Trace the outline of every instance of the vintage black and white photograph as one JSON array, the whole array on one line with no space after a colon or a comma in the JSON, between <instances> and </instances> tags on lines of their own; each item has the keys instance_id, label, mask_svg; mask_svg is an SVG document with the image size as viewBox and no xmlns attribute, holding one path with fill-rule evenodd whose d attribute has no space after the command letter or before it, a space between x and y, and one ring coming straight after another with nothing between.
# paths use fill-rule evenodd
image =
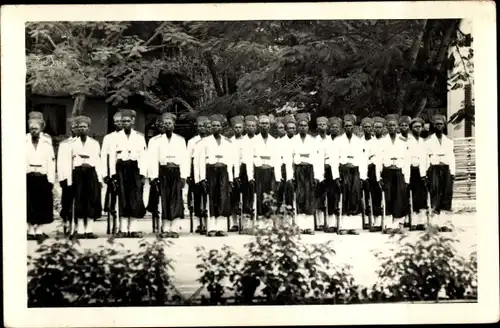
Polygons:
<instances>
[{"instance_id":1,"label":"vintage black and white photograph","mask_svg":"<svg viewBox=\"0 0 500 328\"><path fill-rule=\"evenodd\" d=\"M484 218L477 216L479 189L476 185L476 132L484 128L475 121L477 90L477 22L467 17L448 18L290 19L185 19L97 20L62 17L58 20L28 20L24 23L24 109L19 106L24 122L24 174L18 180L25 188L26 220L21 216L27 253L26 285L28 310L36 308L236 306L411 304L478 304L478 222ZM12 109L2 107L2 116Z\"/></svg>"}]
</instances>

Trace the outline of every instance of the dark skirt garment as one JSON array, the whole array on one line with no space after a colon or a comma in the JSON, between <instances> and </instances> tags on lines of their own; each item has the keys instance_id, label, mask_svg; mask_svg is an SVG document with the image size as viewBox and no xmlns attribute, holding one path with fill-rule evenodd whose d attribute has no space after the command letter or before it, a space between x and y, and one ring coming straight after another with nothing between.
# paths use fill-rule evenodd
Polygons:
<instances>
[{"instance_id":1,"label":"dark skirt garment","mask_svg":"<svg viewBox=\"0 0 500 328\"><path fill-rule=\"evenodd\" d=\"M137 161L126 161L118 160L116 164L116 171L118 182L118 189L120 212L121 217L143 218L146 212L146 211L143 199L143 186L141 182L140 173Z\"/></svg>"},{"instance_id":2,"label":"dark skirt garment","mask_svg":"<svg viewBox=\"0 0 500 328\"><path fill-rule=\"evenodd\" d=\"M156 186L150 185L149 193L148 198L148 202L145 209L153 215L158 215L159 213L159 207L160 197L159 186Z\"/></svg>"},{"instance_id":3,"label":"dark skirt garment","mask_svg":"<svg viewBox=\"0 0 500 328\"><path fill-rule=\"evenodd\" d=\"M160 187L160 191L162 207L162 218L171 221L178 218L184 218L184 206L182 194L182 184L179 167L174 167L160 166L159 171Z\"/></svg>"},{"instance_id":4,"label":"dark skirt garment","mask_svg":"<svg viewBox=\"0 0 500 328\"><path fill-rule=\"evenodd\" d=\"M100 218L102 213L101 196L101 186L99 182L95 168L87 166L80 166L73 169L72 175L75 205L75 218L90 218L95 219Z\"/></svg>"},{"instance_id":5,"label":"dark skirt garment","mask_svg":"<svg viewBox=\"0 0 500 328\"><path fill-rule=\"evenodd\" d=\"M385 209L386 215L391 215L395 218L402 218L408 214L408 202L409 200L407 196L406 186L403 173L401 169L397 169L383 168L382 173L382 178L384 186L385 204Z\"/></svg>"},{"instance_id":6,"label":"dark skirt garment","mask_svg":"<svg viewBox=\"0 0 500 328\"><path fill-rule=\"evenodd\" d=\"M61 218L65 221L69 220L72 216L73 206L73 198L74 200L73 191L73 187L71 186L66 186L62 188L61 203L61 209L60 214Z\"/></svg>"},{"instance_id":7,"label":"dark skirt garment","mask_svg":"<svg viewBox=\"0 0 500 328\"><path fill-rule=\"evenodd\" d=\"M285 181L279 185L279 189L276 196L278 204L278 208L281 208L282 204L288 205L291 206L293 205L294 189L293 184L289 181L287 181L286 171L286 167L285 164L282 164L281 169L282 181Z\"/></svg>"},{"instance_id":8,"label":"dark skirt garment","mask_svg":"<svg viewBox=\"0 0 500 328\"><path fill-rule=\"evenodd\" d=\"M241 164L240 169L240 176L239 176L241 184L240 188L241 194L242 192L243 212L245 214L250 214L252 210L253 206L254 196L254 185L249 184L247 172L246 164Z\"/></svg>"},{"instance_id":9,"label":"dark skirt garment","mask_svg":"<svg viewBox=\"0 0 500 328\"><path fill-rule=\"evenodd\" d=\"M228 175L227 166L218 166L207 164L206 167L206 176L208 187L209 197L209 208L211 217L226 217L230 216L230 189Z\"/></svg>"},{"instance_id":10,"label":"dark skirt garment","mask_svg":"<svg viewBox=\"0 0 500 328\"><path fill-rule=\"evenodd\" d=\"M361 214L362 190L361 182L360 177L359 168L346 165L340 165L339 170L342 183L341 187L342 191L342 215L350 215L352 216Z\"/></svg>"},{"instance_id":11,"label":"dark skirt garment","mask_svg":"<svg viewBox=\"0 0 500 328\"><path fill-rule=\"evenodd\" d=\"M365 215L369 216L371 211L370 204L370 197L371 199L371 204L373 207L373 216L382 216L382 191L379 183L376 176L375 165L370 163L368 166L368 182L367 187L369 188L364 187L365 203Z\"/></svg>"},{"instance_id":12,"label":"dark skirt garment","mask_svg":"<svg viewBox=\"0 0 500 328\"><path fill-rule=\"evenodd\" d=\"M327 164L325 167L325 180L321 183L317 189L317 208L323 211L326 209L325 202L327 207L328 207L327 212L328 215L338 215L339 211L340 191L334 181L331 166Z\"/></svg>"},{"instance_id":13,"label":"dark skirt garment","mask_svg":"<svg viewBox=\"0 0 500 328\"><path fill-rule=\"evenodd\" d=\"M104 210L105 212L109 212L114 215L116 215L116 205L118 196L117 191L113 189L112 185L109 182L106 187L106 191L104 205Z\"/></svg>"},{"instance_id":14,"label":"dark skirt garment","mask_svg":"<svg viewBox=\"0 0 500 328\"><path fill-rule=\"evenodd\" d=\"M206 208L207 197L202 188L200 184L194 183L194 158L191 161L191 182L188 187L188 193L187 198L188 196L187 203L188 201L189 210L193 212L195 216L199 218L203 216L203 212Z\"/></svg>"},{"instance_id":15,"label":"dark skirt garment","mask_svg":"<svg viewBox=\"0 0 500 328\"><path fill-rule=\"evenodd\" d=\"M313 215L315 211L315 191L313 188L314 176L314 172L312 164L301 164L295 165L294 172L295 180L297 184L296 196L296 200L297 214Z\"/></svg>"},{"instance_id":16,"label":"dark skirt garment","mask_svg":"<svg viewBox=\"0 0 500 328\"><path fill-rule=\"evenodd\" d=\"M256 203L257 209L257 215L266 217L270 216L272 209L264 203L264 194L269 194L275 191L276 183L275 181L274 168L272 167L269 168L255 167L255 184L257 199Z\"/></svg>"},{"instance_id":17,"label":"dark skirt garment","mask_svg":"<svg viewBox=\"0 0 500 328\"><path fill-rule=\"evenodd\" d=\"M34 173L27 173L27 222L30 224L35 225L47 224L52 223L54 219L53 214L53 201L52 186L48 181L46 175L41 175Z\"/></svg>"},{"instance_id":18,"label":"dark skirt garment","mask_svg":"<svg viewBox=\"0 0 500 328\"><path fill-rule=\"evenodd\" d=\"M448 165L431 165L427 171L427 175L429 183L431 206L434 212L439 214L442 211L451 211L452 207L453 189L453 183Z\"/></svg>"},{"instance_id":19,"label":"dark skirt garment","mask_svg":"<svg viewBox=\"0 0 500 328\"><path fill-rule=\"evenodd\" d=\"M411 190L413 207L413 212L417 213L421 210L427 209L427 189L424 182L421 177L419 168L411 166L410 177L410 184L408 192ZM408 198L411 196L408 194Z\"/></svg>"},{"instance_id":20,"label":"dark skirt garment","mask_svg":"<svg viewBox=\"0 0 500 328\"><path fill-rule=\"evenodd\" d=\"M231 189L230 198L230 202L231 212L232 214L236 214L239 213L240 204L241 186L235 186L235 187ZM233 177L234 175L234 167L233 169Z\"/></svg>"}]
</instances>

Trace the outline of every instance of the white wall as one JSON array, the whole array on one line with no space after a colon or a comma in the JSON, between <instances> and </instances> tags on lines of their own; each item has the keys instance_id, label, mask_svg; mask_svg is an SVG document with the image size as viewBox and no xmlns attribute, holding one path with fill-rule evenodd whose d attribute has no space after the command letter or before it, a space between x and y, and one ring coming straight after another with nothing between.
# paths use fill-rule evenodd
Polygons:
<instances>
[{"instance_id":1,"label":"white wall","mask_svg":"<svg viewBox=\"0 0 500 328\"><path fill-rule=\"evenodd\" d=\"M448 91L447 100L447 116L448 118L454 113L462 107L461 101L464 101L464 88L460 88L456 90L452 90ZM452 52L458 64L460 61L460 65L454 69L455 70L449 73L450 76L459 70L462 71L463 67L460 57L463 56L467 56L469 52L469 48L460 48L460 54L454 46L449 52ZM448 135L453 138L462 138L465 136L465 132L463 124L457 128L457 126L449 123L448 128ZM462 19L460 26L461 31L465 33L473 33L472 20ZM472 84L472 100L474 97L474 88L473 77L471 78ZM475 129L473 125L472 130L472 136L475 136ZM472 47L473 49L473 42Z\"/></svg>"}]
</instances>

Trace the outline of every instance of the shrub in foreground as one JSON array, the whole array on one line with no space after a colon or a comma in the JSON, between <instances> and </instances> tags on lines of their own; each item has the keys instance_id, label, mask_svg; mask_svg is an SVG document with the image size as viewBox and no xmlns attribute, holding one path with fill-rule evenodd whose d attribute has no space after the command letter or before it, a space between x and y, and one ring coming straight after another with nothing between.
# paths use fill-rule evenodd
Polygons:
<instances>
[{"instance_id":1,"label":"shrub in foreground","mask_svg":"<svg viewBox=\"0 0 500 328\"><path fill-rule=\"evenodd\" d=\"M427 230L418 235L415 241L415 236L406 234L399 237L393 244L393 248L387 253L377 253L376 255L381 261L381 268L378 272L379 280L373 287L372 298L379 301L436 301L442 298L453 299L477 299L477 253L471 253L469 259L460 256L454 246L457 240L448 234L439 232L437 226L430 226Z\"/></svg>"},{"instance_id":2,"label":"shrub in foreground","mask_svg":"<svg viewBox=\"0 0 500 328\"><path fill-rule=\"evenodd\" d=\"M96 306L119 306L150 305L161 305L173 300L173 287L171 279L172 262L165 254L166 241L158 239L151 243L144 240L140 241L139 252L133 253L111 239L106 246L102 246L97 250L82 250L78 242L65 239L56 239L53 243L47 240L40 245L36 252L37 256L28 258L28 307Z\"/></svg>"}]
</instances>

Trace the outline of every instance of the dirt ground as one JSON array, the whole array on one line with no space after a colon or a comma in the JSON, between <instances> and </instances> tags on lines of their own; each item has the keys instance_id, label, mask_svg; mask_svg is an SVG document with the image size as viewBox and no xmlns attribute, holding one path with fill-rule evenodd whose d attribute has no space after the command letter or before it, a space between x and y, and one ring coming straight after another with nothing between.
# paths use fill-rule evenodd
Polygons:
<instances>
[{"instance_id":1,"label":"dirt ground","mask_svg":"<svg viewBox=\"0 0 500 328\"><path fill-rule=\"evenodd\" d=\"M207 249L219 249L224 245L228 245L241 254L245 253L244 245L255 237L245 235L231 234L226 237L206 237L195 234L189 235L189 220L185 218L181 235L179 239L171 239L174 244L167 250L167 254L174 260L174 283L179 291L186 296L191 296L200 286L197 280L200 274L195 267L198 263L196 250L197 246L203 246ZM376 270L380 267L373 252L380 251L388 251L390 241L388 236L377 233L364 232L357 236L316 233L315 235L302 237L305 242L318 243L333 240L336 253L335 261L352 265L352 272L357 283L363 286L370 287L376 282ZM453 218L453 223L457 229L450 234L456 237L459 241L455 247L462 256L467 256L476 249L477 240L476 217L475 213L456 213ZM106 243L106 219L94 222L94 231L101 237L93 240L81 240L81 247L88 249L94 249ZM138 250L139 240L135 239L119 239L124 246L132 251ZM138 222L138 229L145 232L151 232L151 222L148 218ZM45 231L52 235L59 229L60 222L56 222L46 227ZM36 242L28 241L28 254L36 256L35 251L37 247ZM411 235L416 237L419 232L412 232ZM152 235L145 238L154 238Z\"/></svg>"}]
</instances>

